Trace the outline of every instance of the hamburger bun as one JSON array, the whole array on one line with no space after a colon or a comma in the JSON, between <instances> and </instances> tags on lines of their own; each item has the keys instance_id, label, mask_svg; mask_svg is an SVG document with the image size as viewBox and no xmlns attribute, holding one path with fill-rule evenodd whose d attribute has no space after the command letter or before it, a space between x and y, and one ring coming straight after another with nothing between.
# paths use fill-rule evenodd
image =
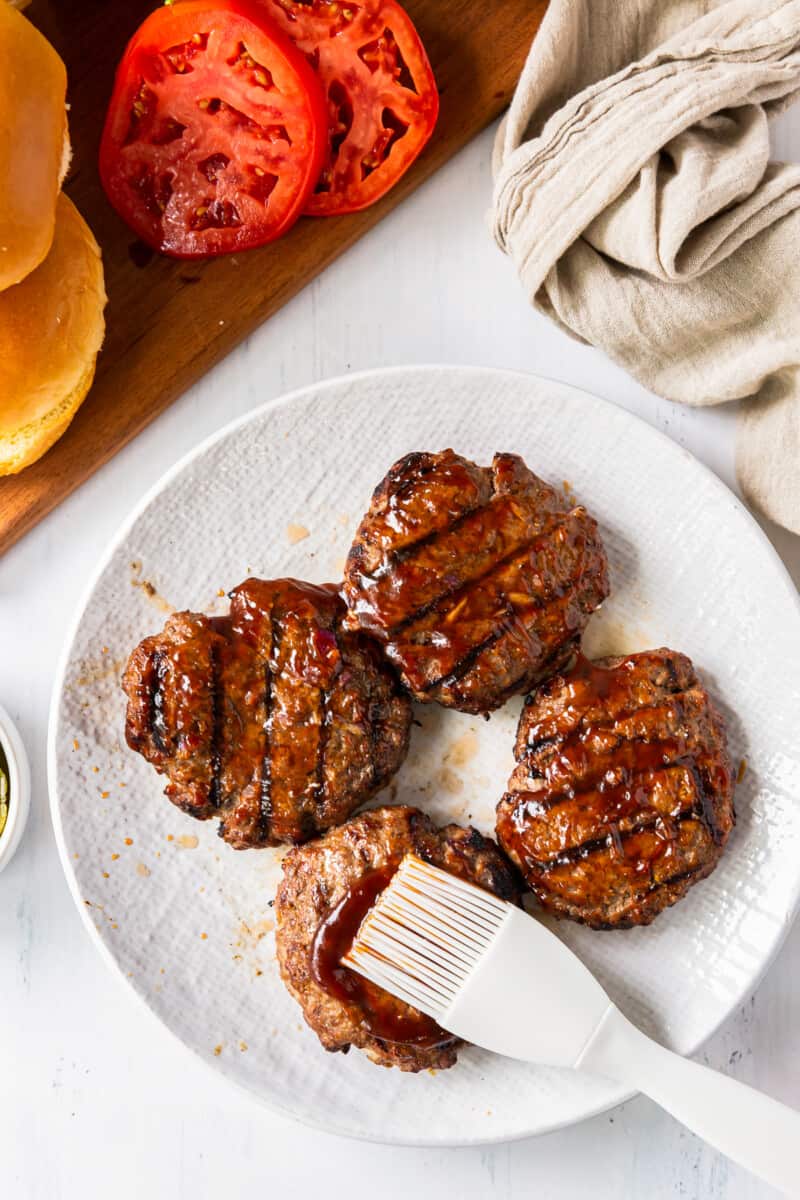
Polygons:
<instances>
[{"instance_id":1,"label":"hamburger bun","mask_svg":"<svg viewBox=\"0 0 800 1200\"><path fill-rule=\"evenodd\" d=\"M53 239L57 197L69 160L66 109L66 72L63 62L45 38L15 7L0 0L0 197L0 290L20 282L45 259Z\"/></svg>"},{"instance_id":2,"label":"hamburger bun","mask_svg":"<svg viewBox=\"0 0 800 1200\"><path fill-rule=\"evenodd\" d=\"M52 246L45 260L23 281L0 293L0 475L16 473L40 457L67 428L93 380L96 357L103 340L105 293L101 253L90 230L70 200L63 193L57 199L55 233Z\"/></svg>"}]
</instances>

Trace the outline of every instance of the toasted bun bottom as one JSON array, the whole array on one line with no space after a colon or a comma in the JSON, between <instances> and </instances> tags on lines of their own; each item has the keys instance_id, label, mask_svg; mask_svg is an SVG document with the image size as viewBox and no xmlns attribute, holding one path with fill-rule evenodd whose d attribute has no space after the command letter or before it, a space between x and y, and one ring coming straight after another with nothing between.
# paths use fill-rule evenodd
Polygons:
<instances>
[{"instance_id":1,"label":"toasted bun bottom","mask_svg":"<svg viewBox=\"0 0 800 1200\"><path fill-rule=\"evenodd\" d=\"M20 283L0 293L0 475L16 473L40 457L66 429L90 387L94 374L96 357L103 340L105 295L102 261L95 238L70 200L63 194L58 197L54 242L45 261Z\"/></svg>"}]
</instances>

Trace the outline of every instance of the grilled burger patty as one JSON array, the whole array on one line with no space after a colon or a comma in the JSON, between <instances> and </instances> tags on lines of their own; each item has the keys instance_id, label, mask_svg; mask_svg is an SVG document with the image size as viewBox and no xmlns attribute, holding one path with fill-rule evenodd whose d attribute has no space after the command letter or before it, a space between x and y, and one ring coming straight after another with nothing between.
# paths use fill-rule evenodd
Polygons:
<instances>
[{"instance_id":1,"label":"grilled burger patty","mask_svg":"<svg viewBox=\"0 0 800 1200\"><path fill-rule=\"evenodd\" d=\"M184 811L200 819L220 817L220 835L236 849L305 841L343 820L378 791L399 767L408 749L412 706L370 640L343 630L344 605L333 585L318 587L288 579L273 581L250 579L231 592L230 616L213 618L185 611L169 618L162 634L146 638L131 654L122 683L128 698L126 733L128 744L168 777L167 797Z\"/></svg>"},{"instance_id":2,"label":"grilled burger patty","mask_svg":"<svg viewBox=\"0 0 800 1200\"><path fill-rule=\"evenodd\" d=\"M327 1050L348 1050L351 1044L363 1050L374 1063L407 1071L450 1067L456 1062L459 1042L417 1011L338 964L349 948L362 919L407 852L413 851L422 858L509 901L518 902L516 873L492 840L483 838L476 830L453 825L437 830L426 815L412 807L384 807L362 813L317 841L290 851L283 860L283 876L276 899L276 948L282 979L301 1007L306 1020Z\"/></svg>"},{"instance_id":3,"label":"grilled burger patty","mask_svg":"<svg viewBox=\"0 0 800 1200\"><path fill-rule=\"evenodd\" d=\"M607 561L594 519L581 507L570 509L562 496L532 473L517 455L496 454L491 468L481 468L448 450L441 453L411 453L395 464L377 488L348 556L343 593L348 605L347 628L362 630L380 640L413 697L476 714L498 708L513 694L524 691L569 661L590 615L608 594Z\"/></svg>"},{"instance_id":4,"label":"grilled burger patty","mask_svg":"<svg viewBox=\"0 0 800 1200\"><path fill-rule=\"evenodd\" d=\"M572 669L551 679L528 698L520 719L515 752L517 764L497 811L497 836L544 908L599 929L647 924L714 869L734 823L733 780L724 724L686 655L663 649L591 663L579 656Z\"/></svg>"}]
</instances>

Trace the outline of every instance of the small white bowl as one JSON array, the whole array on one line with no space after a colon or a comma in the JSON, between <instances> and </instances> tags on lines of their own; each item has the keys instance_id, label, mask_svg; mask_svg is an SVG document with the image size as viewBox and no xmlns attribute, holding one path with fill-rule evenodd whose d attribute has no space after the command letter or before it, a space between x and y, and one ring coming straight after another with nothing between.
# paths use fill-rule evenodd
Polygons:
<instances>
[{"instance_id":1,"label":"small white bowl","mask_svg":"<svg viewBox=\"0 0 800 1200\"><path fill-rule=\"evenodd\" d=\"M8 814L5 827L0 837L0 872L8 865L21 840L29 816L31 787L29 763L20 735L6 711L0 705L0 741L8 767Z\"/></svg>"}]
</instances>

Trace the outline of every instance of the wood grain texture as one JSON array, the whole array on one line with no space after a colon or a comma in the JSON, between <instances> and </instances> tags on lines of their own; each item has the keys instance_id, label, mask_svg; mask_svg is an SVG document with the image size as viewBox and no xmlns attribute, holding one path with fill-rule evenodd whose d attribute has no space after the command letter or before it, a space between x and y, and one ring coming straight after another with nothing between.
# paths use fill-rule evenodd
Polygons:
<instances>
[{"instance_id":1,"label":"wood grain texture","mask_svg":"<svg viewBox=\"0 0 800 1200\"><path fill-rule=\"evenodd\" d=\"M438 128L423 155L386 198L362 213L336 218L302 219L286 238L262 249L213 260L181 262L155 256L142 268L130 257L134 237L109 206L100 186L96 165L100 134L115 66L129 37L152 6L151 0L99 4L82 0L35 0L29 12L66 60L69 78L70 128L75 158L66 189L94 230L103 252L109 298L106 341L100 357L94 386L66 435L46 456L18 476L0 479L0 554L4 551L136 435L186 389L445 162L507 105L548 0L407 0L406 5L427 47L442 97ZM383 281L376 269L376 287Z\"/></svg>"}]
</instances>

